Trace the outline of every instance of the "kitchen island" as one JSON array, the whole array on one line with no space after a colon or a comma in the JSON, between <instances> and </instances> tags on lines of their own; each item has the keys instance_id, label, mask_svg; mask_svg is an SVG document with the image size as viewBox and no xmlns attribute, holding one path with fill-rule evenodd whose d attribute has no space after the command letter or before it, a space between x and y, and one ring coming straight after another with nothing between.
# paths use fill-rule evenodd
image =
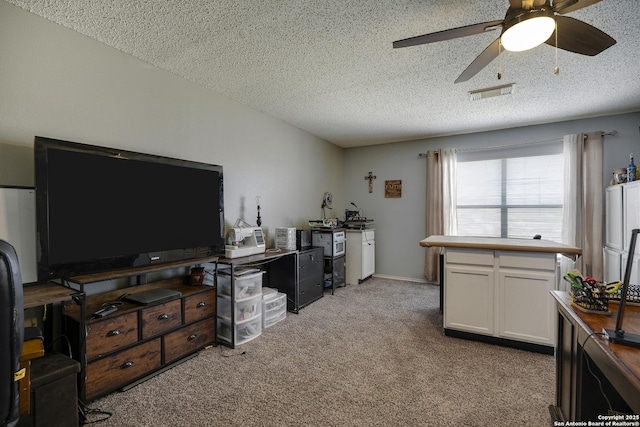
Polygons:
<instances>
[{"instance_id":1,"label":"kitchen island","mask_svg":"<svg viewBox=\"0 0 640 427\"><path fill-rule=\"evenodd\" d=\"M478 340L552 354L555 346L556 321L554 301L549 292L557 288L559 282L558 253L575 260L582 253L582 249L546 240L433 235L419 242L422 247L443 247L444 260L441 275L443 298L443 315L444 331L447 336Z\"/></svg>"}]
</instances>

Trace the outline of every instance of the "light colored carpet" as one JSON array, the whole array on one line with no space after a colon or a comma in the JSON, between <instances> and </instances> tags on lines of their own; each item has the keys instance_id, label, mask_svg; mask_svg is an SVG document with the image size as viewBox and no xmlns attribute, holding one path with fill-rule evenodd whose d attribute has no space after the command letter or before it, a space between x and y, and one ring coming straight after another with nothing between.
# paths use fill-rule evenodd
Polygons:
<instances>
[{"instance_id":1,"label":"light colored carpet","mask_svg":"<svg viewBox=\"0 0 640 427\"><path fill-rule=\"evenodd\" d=\"M125 392L116 392L90 404L90 408L111 412L113 416L99 426L462 426L550 426L549 405L555 402L555 361L551 356L443 336L438 304L439 292L437 286L375 278L360 284L337 289L334 296L329 293L297 314L288 313L285 320L265 330L259 338L233 349L221 346L204 350L196 357ZM89 421L100 417L91 413Z\"/></svg>"}]
</instances>

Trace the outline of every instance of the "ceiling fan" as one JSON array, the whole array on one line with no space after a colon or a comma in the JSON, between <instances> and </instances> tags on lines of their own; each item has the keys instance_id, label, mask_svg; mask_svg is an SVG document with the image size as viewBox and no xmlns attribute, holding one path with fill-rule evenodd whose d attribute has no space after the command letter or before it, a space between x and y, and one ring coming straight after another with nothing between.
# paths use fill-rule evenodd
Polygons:
<instances>
[{"instance_id":1,"label":"ceiling fan","mask_svg":"<svg viewBox=\"0 0 640 427\"><path fill-rule=\"evenodd\" d=\"M572 52L585 55L594 56L614 45L616 41L604 32L582 21L562 15L594 4L602 0L554 0L552 4L551 0L509 0L509 7L503 20L496 20L430 33L393 42L393 48L400 48L431 43L464 37L502 28L500 36L483 51L463 72L454 82L457 83L466 81L473 77L499 55L501 48L513 51L523 51L544 43Z\"/></svg>"}]
</instances>

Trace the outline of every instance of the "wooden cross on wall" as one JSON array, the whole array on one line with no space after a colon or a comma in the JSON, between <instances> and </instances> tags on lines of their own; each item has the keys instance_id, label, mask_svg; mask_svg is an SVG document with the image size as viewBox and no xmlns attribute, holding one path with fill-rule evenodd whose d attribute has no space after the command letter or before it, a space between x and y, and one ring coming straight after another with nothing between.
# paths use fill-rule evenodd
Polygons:
<instances>
[{"instance_id":1,"label":"wooden cross on wall","mask_svg":"<svg viewBox=\"0 0 640 427\"><path fill-rule=\"evenodd\" d=\"M373 190L372 184L373 186L373 180L377 178L374 174L373 176L371 171L369 171L367 176L364 177L364 179L369 181L368 187L369 193L372 193L372 188Z\"/></svg>"}]
</instances>

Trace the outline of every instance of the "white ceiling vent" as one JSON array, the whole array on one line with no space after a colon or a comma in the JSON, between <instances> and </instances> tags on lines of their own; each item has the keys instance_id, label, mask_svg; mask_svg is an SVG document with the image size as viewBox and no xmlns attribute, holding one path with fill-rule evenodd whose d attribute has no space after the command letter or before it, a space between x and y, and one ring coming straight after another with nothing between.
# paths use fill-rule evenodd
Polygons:
<instances>
[{"instance_id":1,"label":"white ceiling vent","mask_svg":"<svg viewBox=\"0 0 640 427\"><path fill-rule=\"evenodd\" d=\"M514 83L510 83L510 84L488 88L471 91L469 93L470 100L474 101L482 99L512 94L514 90Z\"/></svg>"}]
</instances>

